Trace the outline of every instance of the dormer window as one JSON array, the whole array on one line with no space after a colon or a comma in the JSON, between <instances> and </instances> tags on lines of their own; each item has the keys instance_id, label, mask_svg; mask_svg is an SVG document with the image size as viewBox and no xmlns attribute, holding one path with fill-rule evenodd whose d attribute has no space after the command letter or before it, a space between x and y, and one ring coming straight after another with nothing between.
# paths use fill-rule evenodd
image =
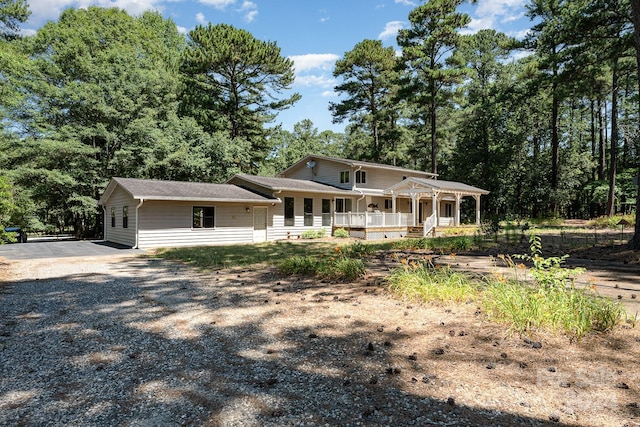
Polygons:
<instances>
[{"instance_id":1,"label":"dormer window","mask_svg":"<svg viewBox=\"0 0 640 427\"><path fill-rule=\"evenodd\" d=\"M356 183L359 184L363 184L367 182L367 175L366 171L362 171L358 170L355 174Z\"/></svg>"},{"instance_id":2,"label":"dormer window","mask_svg":"<svg viewBox=\"0 0 640 427\"><path fill-rule=\"evenodd\" d=\"M351 182L350 181L350 171L346 170L348 171L341 171L340 174L340 183L342 184Z\"/></svg>"}]
</instances>

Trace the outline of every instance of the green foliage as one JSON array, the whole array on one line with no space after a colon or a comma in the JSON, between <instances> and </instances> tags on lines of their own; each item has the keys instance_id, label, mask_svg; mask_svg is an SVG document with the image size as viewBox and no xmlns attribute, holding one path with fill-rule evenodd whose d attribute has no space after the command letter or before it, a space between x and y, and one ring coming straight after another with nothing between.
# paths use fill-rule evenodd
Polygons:
<instances>
[{"instance_id":1,"label":"green foliage","mask_svg":"<svg viewBox=\"0 0 640 427\"><path fill-rule=\"evenodd\" d=\"M299 275L316 276L330 280L353 281L363 276L365 272L364 262L360 259L353 258L354 251L344 251L339 247L335 247L332 256L325 255L313 257L296 255L285 259L280 263L279 268L281 273L287 275Z\"/></svg>"},{"instance_id":2,"label":"green foliage","mask_svg":"<svg viewBox=\"0 0 640 427\"><path fill-rule=\"evenodd\" d=\"M334 231L334 237L339 238L349 238L350 236L348 231L343 228L339 228L335 230Z\"/></svg>"},{"instance_id":3,"label":"green foliage","mask_svg":"<svg viewBox=\"0 0 640 427\"><path fill-rule=\"evenodd\" d=\"M473 301L478 297L478 287L463 273L455 271L447 266L433 265L429 263L423 263L407 262L402 260L404 265L394 270L386 279L390 291L403 298L423 302L454 303Z\"/></svg>"},{"instance_id":4,"label":"green foliage","mask_svg":"<svg viewBox=\"0 0 640 427\"><path fill-rule=\"evenodd\" d=\"M19 28L19 24L26 22L31 13L29 9L28 2L25 0L2 0L0 3L0 38L5 39L11 39L17 36Z\"/></svg>"},{"instance_id":5,"label":"green foliage","mask_svg":"<svg viewBox=\"0 0 640 427\"><path fill-rule=\"evenodd\" d=\"M390 131L389 127L398 117L397 111L391 97L396 90L394 86L398 79L396 69L396 57L394 49L390 47L385 48L380 40L364 40L354 46L352 50L345 53L344 57L336 62L333 76L342 78L343 82L335 87L335 91L343 95L347 98L337 103L330 103L329 107L335 122L342 122L348 118L355 128L365 129L369 136L370 142L363 158L379 161L387 145L391 146L393 142L390 138L396 136L394 132Z\"/></svg>"},{"instance_id":6,"label":"green foliage","mask_svg":"<svg viewBox=\"0 0 640 427\"><path fill-rule=\"evenodd\" d=\"M608 228L615 229L619 229L622 227L618 223L622 220L627 221L632 226L625 226L626 229L632 229L634 223L635 225L636 215L634 214L629 214L625 215L603 216L594 219L588 222L588 227Z\"/></svg>"},{"instance_id":7,"label":"green foliage","mask_svg":"<svg viewBox=\"0 0 640 427\"><path fill-rule=\"evenodd\" d=\"M8 179L0 174L0 244L4 243L5 240L11 240L15 238L15 236L9 235L4 231L4 228L11 225L16 225L10 223L11 217L15 207L12 190L12 186Z\"/></svg>"},{"instance_id":8,"label":"green foliage","mask_svg":"<svg viewBox=\"0 0 640 427\"><path fill-rule=\"evenodd\" d=\"M305 231L301 234L301 238L306 239L312 239L321 238L325 237L327 231L323 228L319 230L309 230Z\"/></svg>"},{"instance_id":9,"label":"green foliage","mask_svg":"<svg viewBox=\"0 0 640 427\"><path fill-rule=\"evenodd\" d=\"M194 117L207 132L226 131L232 140L243 140L249 143L246 153L249 161L241 162L239 158L237 165L243 172L255 172L259 163L266 158L272 148L267 143L266 133L263 125L273 120L276 112L291 107L301 96L296 93L287 98L279 98L279 94L290 88L294 81L293 60L281 56L280 49L275 42L263 42L253 37L249 32L224 24L205 26L198 26L190 32L181 67L184 79L183 87L184 93L182 105L184 112Z\"/></svg>"}]
</instances>

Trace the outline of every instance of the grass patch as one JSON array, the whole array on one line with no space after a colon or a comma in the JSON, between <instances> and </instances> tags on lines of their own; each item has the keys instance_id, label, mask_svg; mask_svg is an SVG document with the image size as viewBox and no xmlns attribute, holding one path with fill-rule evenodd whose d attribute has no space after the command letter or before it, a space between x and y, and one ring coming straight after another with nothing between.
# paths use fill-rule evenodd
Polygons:
<instances>
[{"instance_id":1,"label":"grass patch","mask_svg":"<svg viewBox=\"0 0 640 427\"><path fill-rule=\"evenodd\" d=\"M473 281L463 273L453 271L448 267L436 268L428 263L418 264L401 260L403 266L394 270L387 280L389 289L400 297L424 302L457 303L471 300L480 302L490 319L506 324L511 331L524 335L541 331L562 332L574 339L579 339L591 333L602 333L610 331L621 322L630 320L635 325L636 318L631 319L620 303L598 295L593 288L579 289L574 286L575 277L584 270L563 267L565 257L543 257L540 236L532 235L530 239L531 254L514 256L515 259L522 259L533 264L530 273L533 280L527 281L518 275L525 265L516 263L509 257L501 257L512 266L514 279L508 280L498 274L482 280Z\"/></svg>"},{"instance_id":2,"label":"grass patch","mask_svg":"<svg viewBox=\"0 0 640 427\"><path fill-rule=\"evenodd\" d=\"M359 259L350 258L343 255L338 255L333 257L294 256L287 258L280 264L279 269L282 274L287 275L315 276L332 280L337 280L350 281L355 280L363 276L365 272L365 266L363 260Z\"/></svg>"},{"instance_id":3,"label":"grass patch","mask_svg":"<svg viewBox=\"0 0 640 427\"><path fill-rule=\"evenodd\" d=\"M445 303L454 302L458 303L476 299L478 295L477 286L465 274L453 270L448 267L434 266L428 263L407 263L404 259L403 266L393 271L387 280L389 290L402 298L415 301Z\"/></svg>"},{"instance_id":4,"label":"grass patch","mask_svg":"<svg viewBox=\"0 0 640 427\"><path fill-rule=\"evenodd\" d=\"M330 242L304 242L282 241L257 244L214 246L207 246L159 249L154 256L186 263L200 269L216 269L265 263L271 263L277 260L294 256L305 256L316 257L330 253L336 245Z\"/></svg>"},{"instance_id":5,"label":"grass patch","mask_svg":"<svg viewBox=\"0 0 640 427\"><path fill-rule=\"evenodd\" d=\"M441 252L456 252L468 250L473 247L474 237L467 235L460 236L453 236L430 238L410 238L399 240L393 242L393 248L400 250L407 250L428 249Z\"/></svg>"},{"instance_id":6,"label":"grass patch","mask_svg":"<svg viewBox=\"0 0 640 427\"><path fill-rule=\"evenodd\" d=\"M555 332L563 332L578 339L592 332L607 332L611 330L621 321L627 318L626 312L620 304L609 299L598 296L594 291L572 287L568 289L550 288L539 286L533 286L517 281L494 281L489 283L483 294L483 304L488 315L499 322L506 323L512 331L525 335L544 330Z\"/></svg>"}]
</instances>

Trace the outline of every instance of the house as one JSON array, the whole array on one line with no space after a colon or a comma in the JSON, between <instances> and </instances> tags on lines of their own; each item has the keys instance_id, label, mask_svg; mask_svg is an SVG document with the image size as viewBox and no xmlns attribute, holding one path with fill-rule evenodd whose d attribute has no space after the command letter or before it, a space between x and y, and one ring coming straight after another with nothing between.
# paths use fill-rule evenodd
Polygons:
<instances>
[{"instance_id":1,"label":"house","mask_svg":"<svg viewBox=\"0 0 640 427\"><path fill-rule=\"evenodd\" d=\"M112 178L98 203L103 207L105 240L140 248L247 243L299 238L304 231L326 229L329 233L338 228L346 228L352 237L370 239L403 237L409 234L426 236L438 227L460 225L461 204L466 197L475 200L475 222L480 223L480 197L489 192L462 183L439 180L435 174L393 166L310 154L273 178L242 174L235 175L224 184L215 184L119 178Z\"/></svg>"}]
</instances>

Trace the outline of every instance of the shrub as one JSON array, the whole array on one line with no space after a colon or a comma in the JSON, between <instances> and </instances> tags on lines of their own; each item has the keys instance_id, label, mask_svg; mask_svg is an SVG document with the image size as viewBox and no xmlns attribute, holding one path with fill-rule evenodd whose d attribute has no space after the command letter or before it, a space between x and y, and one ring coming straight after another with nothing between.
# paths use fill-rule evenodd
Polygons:
<instances>
[{"instance_id":1,"label":"shrub","mask_svg":"<svg viewBox=\"0 0 640 427\"><path fill-rule=\"evenodd\" d=\"M315 275L319 269L319 262L318 258L307 256L294 256L285 259L280 265L279 270L286 275Z\"/></svg>"},{"instance_id":2,"label":"shrub","mask_svg":"<svg viewBox=\"0 0 640 427\"><path fill-rule=\"evenodd\" d=\"M301 238L306 239L310 239L323 238L326 234L326 230L323 228L319 230L308 230L301 233Z\"/></svg>"},{"instance_id":3,"label":"shrub","mask_svg":"<svg viewBox=\"0 0 640 427\"><path fill-rule=\"evenodd\" d=\"M352 281L357 279L363 276L365 272L365 266L363 260L344 257L340 257L335 259L331 259L327 262L322 264L319 272L321 277L333 280Z\"/></svg>"},{"instance_id":4,"label":"shrub","mask_svg":"<svg viewBox=\"0 0 640 427\"><path fill-rule=\"evenodd\" d=\"M376 252L376 246L369 244L365 244L359 241L356 242L345 247L342 250L345 256L352 258L359 258L372 255Z\"/></svg>"},{"instance_id":5,"label":"shrub","mask_svg":"<svg viewBox=\"0 0 640 427\"><path fill-rule=\"evenodd\" d=\"M345 228L339 228L334 231L334 237L339 238L348 238L350 237L349 232L344 229Z\"/></svg>"}]
</instances>

